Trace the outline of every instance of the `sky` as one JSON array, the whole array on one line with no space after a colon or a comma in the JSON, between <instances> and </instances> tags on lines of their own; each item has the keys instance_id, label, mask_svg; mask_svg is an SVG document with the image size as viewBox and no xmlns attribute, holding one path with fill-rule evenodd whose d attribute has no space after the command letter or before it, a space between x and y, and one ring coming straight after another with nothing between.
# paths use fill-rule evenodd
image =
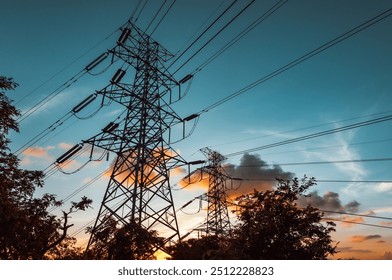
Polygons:
<instances>
[{"instance_id":1,"label":"sky","mask_svg":"<svg viewBox=\"0 0 392 280\"><path fill-rule=\"evenodd\" d=\"M313 204L323 210L354 213L359 216L331 214L331 218L339 220L333 239L339 243L336 258L379 259L392 259L392 220L371 218L365 216L392 217L391 146L392 136L391 121L385 121L301 141L302 137L388 116L392 113L391 77L392 17L388 17L275 76L260 83L234 98L203 112L212 105L280 69L341 35L391 8L391 1L315 0L281 1L281 7L209 63L205 63L212 56L279 1L257 0L213 39L206 44L217 32L251 1L239 1L194 44L187 48L202 32L232 1L211 1L177 0L158 27L153 30L172 1L167 1L162 11L150 25L163 0L151 0L134 14L138 1L69 0L1 1L0 22L2 38L0 45L0 75L13 77L20 86L8 95L24 114L45 97L57 95L20 122L20 133L11 133L11 150L20 152L21 168L49 171L56 159L76 144L95 135L106 125L117 118L123 108L117 104L107 104L100 111L98 98L76 117L72 117L51 131L52 125L86 97L107 85L117 68L105 61L88 74L66 83L107 49L114 47L120 34L118 30L133 14L137 25L168 50L178 56L186 50L168 70L179 80L194 72L188 93L171 107L182 118L201 112L193 133L181 141L181 127L174 128L173 148L187 161L206 159L199 149L208 147L228 157L224 163L233 174L248 179L236 190L240 195L254 188L262 190L273 188L273 183L257 180L268 176L315 177L319 184L311 189ZM63 172L55 172L48 177L41 192L54 193L61 199L68 199L63 207L85 195L93 199L93 208L72 216L76 232L96 217L108 180L106 175L80 190L83 186L108 168L114 157L82 166L89 158L83 154L65 166ZM206 206L196 200L177 214L182 235L186 233L204 220ZM174 204L178 208L207 190L203 182L182 189L181 179L185 174L176 174L172 179ZM82 230L78 237L82 243L87 239ZM50 132L42 138L35 136L44 130ZM192 131L193 121L187 124L186 132Z\"/></svg>"}]
</instances>

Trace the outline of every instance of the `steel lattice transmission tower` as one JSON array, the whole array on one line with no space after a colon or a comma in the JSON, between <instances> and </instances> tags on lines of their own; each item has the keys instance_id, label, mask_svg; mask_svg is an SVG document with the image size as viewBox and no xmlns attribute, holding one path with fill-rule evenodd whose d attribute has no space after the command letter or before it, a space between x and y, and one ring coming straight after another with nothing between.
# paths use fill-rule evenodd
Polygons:
<instances>
[{"instance_id":1,"label":"steel lattice transmission tower","mask_svg":"<svg viewBox=\"0 0 392 280\"><path fill-rule=\"evenodd\" d=\"M169 180L170 170L186 162L170 147L170 130L172 126L183 121L170 107L170 100L174 90L178 84L165 67L164 63L173 56L158 43L132 23L128 21L128 25L124 28L115 48L110 51L113 55L135 69L135 74L133 84L122 82L126 70L119 69L112 79L111 85L98 93L125 106L127 110L125 119L120 122L111 122L98 134L83 142L115 153L117 157L112 168L110 179L95 223L92 230L87 249L97 240L96 234L104 225L108 219L114 219L125 225L132 222L138 224L148 230L153 229L158 231L165 240L165 244L169 242L179 240L179 230Z\"/></svg>"},{"instance_id":2,"label":"steel lattice transmission tower","mask_svg":"<svg viewBox=\"0 0 392 280\"><path fill-rule=\"evenodd\" d=\"M207 201L208 205L207 212L207 220L205 224L205 230L207 235L221 235L229 233L231 229L230 219L227 206L226 183L230 178L225 172L222 163L226 158L219 153L208 148L204 148L200 151L208 158L208 164L202 168L202 172L205 172L209 174L209 187L207 195Z\"/></svg>"}]
</instances>

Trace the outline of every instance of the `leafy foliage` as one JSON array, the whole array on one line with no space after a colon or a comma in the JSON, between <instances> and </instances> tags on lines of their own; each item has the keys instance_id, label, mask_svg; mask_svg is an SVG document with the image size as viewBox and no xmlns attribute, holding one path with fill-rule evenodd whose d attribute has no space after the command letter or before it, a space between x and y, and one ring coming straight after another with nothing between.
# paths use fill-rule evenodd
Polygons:
<instances>
[{"instance_id":1,"label":"leafy foliage","mask_svg":"<svg viewBox=\"0 0 392 280\"><path fill-rule=\"evenodd\" d=\"M96 229L94 242L87 252L86 258L91 259L126 260L142 260L155 259L154 254L157 248L162 248L164 243L162 238L158 236L156 231L148 231L136 223L129 223L120 226L117 221L111 218L107 218L100 228ZM91 233L92 227L87 230Z\"/></svg>"},{"instance_id":2,"label":"leafy foliage","mask_svg":"<svg viewBox=\"0 0 392 280\"><path fill-rule=\"evenodd\" d=\"M5 144L9 142L2 142L6 140L6 135L8 134L9 130L13 130L18 131L18 127L17 123L14 118L19 117L20 113L15 107L11 105L11 101L5 94L4 90L11 90L15 89L18 85L12 78L7 78L0 75L0 149L6 148Z\"/></svg>"},{"instance_id":3,"label":"leafy foliage","mask_svg":"<svg viewBox=\"0 0 392 280\"><path fill-rule=\"evenodd\" d=\"M63 216L59 218L54 215L49 213L48 209L54 206L61 206L62 202L57 200L55 195L51 194L45 194L41 197L34 197L36 189L43 186L43 173L40 171L30 171L19 168L19 159L9 151L8 145L10 140L6 137L11 130L18 131L18 125L15 119L20 115L19 111L11 104L11 100L6 96L4 91L13 89L18 85L10 78L0 77L0 196L0 259L40 259L47 258L46 254L51 250L55 249L61 242L67 238L67 231L72 225L68 224L69 214L79 210L84 210L90 205L92 201L84 196L79 203L73 203L69 211L63 211Z\"/></svg>"},{"instance_id":4,"label":"leafy foliage","mask_svg":"<svg viewBox=\"0 0 392 280\"><path fill-rule=\"evenodd\" d=\"M336 254L336 248L332 244L332 240L330 234L334 229L335 224L330 222L325 224L321 223L322 213L317 209L310 206L303 208L298 207L296 201L307 189L315 184L314 178L298 180L296 177L292 182L279 180L279 185L277 189L263 192L256 191L251 194L243 196L239 198L239 208L238 213L239 223L235 231L235 237L243 249L243 258L256 259L325 259L330 255Z\"/></svg>"},{"instance_id":5,"label":"leafy foliage","mask_svg":"<svg viewBox=\"0 0 392 280\"><path fill-rule=\"evenodd\" d=\"M171 256L170 259L175 260L206 260L213 259L217 260L226 259L239 259L242 255L237 254L234 246L231 239L225 237L219 236L207 236L197 239L190 239L174 245L168 248Z\"/></svg>"},{"instance_id":6,"label":"leafy foliage","mask_svg":"<svg viewBox=\"0 0 392 280\"><path fill-rule=\"evenodd\" d=\"M335 224L330 222L321 223L322 213L317 209L309 206L305 208L298 207L296 200L315 184L314 178L305 178L300 181L296 178L291 181L279 180L278 187L274 190L268 190L263 192L257 191L237 198L237 211L238 221L232 233L225 237L206 236L200 239L191 239L172 247L172 259L267 259L290 260L326 259L327 257L336 253L336 248L333 244L330 234L334 229Z\"/></svg>"}]
</instances>

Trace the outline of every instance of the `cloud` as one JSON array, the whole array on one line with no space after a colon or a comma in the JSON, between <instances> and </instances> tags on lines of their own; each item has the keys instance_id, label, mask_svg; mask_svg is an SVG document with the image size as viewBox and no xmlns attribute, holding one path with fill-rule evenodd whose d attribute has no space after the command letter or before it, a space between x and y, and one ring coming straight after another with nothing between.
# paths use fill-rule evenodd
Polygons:
<instances>
[{"instance_id":1,"label":"cloud","mask_svg":"<svg viewBox=\"0 0 392 280\"><path fill-rule=\"evenodd\" d=\"M382 257L382 259L387 260L392 260L392 252L388 251L385 251Z\"/></svg>"},{"instance_id":2,"label":"cloud","mask_svg":"<svg viewBox=\"0 0 392 280\"><path fill-rule=\"evenodd\" d=\"M64 108L64 104L71 99L78 95L83 93L83 89L71 88L73 89L68 89L61 92L55 95L55 98L49 100L51 101L49 102L44 103L40 106L36 108L39 108L31 115L34 116L38 116L58 110L60 109L58 108ZM24 114L30 110L30 107L25 107L27 108L22 107L21 110Z\"/></svg>"},{"instance_id":3,"label":"cloud","mask_svg":"<svg viewBox=\"0 0 392 280\"><path fill-rule=\"evenodd\" d=\"M358 223L363 223L364 221L365 220L361 217L354 217L348 216L344 216L340 218L337 219L341 221L341 226L345 228L349 228L353 226Z\"/></svg>"},{"instance_id":4,"label":"cloud","mask_svg":"<svg viewBox=\"0 0 392 280\"><path fill-rule=\"evenodd\" d=\"M23 155L31 157L40 158L49 158L50 156L48 153L48 151L54 149L54 147L53 146L43 147L35 146L37 147L29 147L22 152Z\"/></svg>"},{"instance_id":5,"label":"cloud","mask_svg":"<svg viewBox=\"0 0 392 280\"><path fill-rule=\"evenodd\" d=\"M298 203L301 207L305 207L310 204L311 206L327 212L327 211L340 212L346 212L355 213L359 211L360 203L356 201L352 201L346 204L347 205L342 205L340 198L338 193L332 192L331 191L326 193L322 196L319 195L317 191L312 191L309 195L300 197ZM338 213L326 213L329 215L340 214Z\"/></svg>"},{"instance_id":6,"label":"cloud","mask_svg":"<svg viewBox=\"0 0 392 280\"><path fill-rule=\"evenodd\" d=\"M114 166L118 167L115 171L115 179L120 182L124 187L131 187L135 182L137 180L139 184L142 183L147 186L159 184L165 179L165 170L162 169L163 165L174 167L170 169L173 173L172 175L177 175L184 171L182 168L175 167L176 161L172 159L177 155L174 151L167 149L161 149L157 148L153 150L145 149L145 160L138 162L136 151L129 151L128 154L124 153L124 156L118 157L112 162L111 166L104 174L105 178L112 176ZM162 162L157 161L158 157Z\"/></svg>"},{"instance_id":7,"label":"cloud","mask_svg":"<svg viewBox=\"0 0 392 280\"><path fill-rule=\"evenodd\" d=\"M385 226L392 226L392 222L380 222L380 225Z\"/></svg>"},{"instance_id":8,"label":"cloud","mask_svg":"<svg viewBox=\"0 0 392 280\"><path fill-rule=\"evenodd\" d=\"M339 252L352 253L373 253L373 251L366 249L358 249L351 247L339 247L338 250Z\"/></svg>"},{"instance_id":9,"label":"cloud","mask_svg":"<svg viewBox=\"0 0 392 280\"><path fill-rule=\"evenodd\" d=\"M59 143L58 146L61 150L67 150L71 149L74 145L75 144L71 144L62 142L63 143Z\"/></svg>"},{"instance_id":10,"label":"cloud","mask_svg":"<svg viewBox=\"0 0 392 280\"><path fill-rule=\"evenodd\" d=\"M375 209L374 208L373 213L377 214L382 213L392 213L392 207L385 207L381 208Z\"/></svg>"},{"instance_id":11,"label":"cloud","mask_svg":"<svg viewBox=\"0 0 392 280\"><path fill-rule=\"evenodd\" d=\"M348 159L353 160L362 158L360 155L355 149L351 148L349 143L354 135L353 133L348 136L345 136L346 138L339 134L335 136L335 142L339 148L333 151L329 151L328 153L322 152L314 152L316 151L309 152L305 152L305 155L309 158L325 161L330 161L332 162L340 160L346 160ZM354 181L360 181L367 175L367 171L360 162L346 162L344 163L334 163L333 165L336 169L335 173L340 173ZM360 183L350 183L342 190L346 193L352 195L357 195L362 188Z\"/></svg>"},{"instance_id":12,"label":"cloud","mask_svg":"<svg viewBox=\"0 0 392 280\"><path fill-rule=\"evenodd\" d=\"M117 109L112 111L111 111L105 114L105 117L110 117L119 115L120 113L124 111L124 109Z\"/></svg>"},{"instance_id":13,"label":"cloud","mask_svg":"<svg viewBox=\"0 0 392 280\"><path fill-rule=\"evenodd\" d=\"M281 167L277 165L269 165L257 155L244 154L240 161L240 165L227 164L222 166L224 171L222 172L234 180L225 180L226 185L227 195L231 197L236 197L241 195L250 193L256 190L260 191L271 190L277 183L276 178L287 180L292 179L295 175L292 173L283 171ZM194 171L191 176L186 176L180 183L181 187L189 186L188 189L200 188L208 190L209 184L209 174L201 169Z\"/></svg>"},{"instance_id":14,"label":"cloud","mask_svg":"<svg viewBox=\"0 0 392 280\"><path fill-rule=\"evenodd\" d=\"M376 190L378 192L384 193L388 193L392 192L392 183L388 183L384 182L385 183L379 183L381 184L377 185Z\"/></svg>"},{"instance_id":15,"label":"cloud","mask_svg":"<svg viewBox=\"0 0 392 280\"><path fill-rule=\"evenodd\" d=\"M261 159L259 155L244 154L240 161L240 164L236 166L231 164L224 166L225 171L230 177L240 179L238 184L233 186L233 190L228 190L228 194L231 196L236 196L249 193L255 190L261 191L270 190L276 185L276 178L285 180L289 180L293 178L294 174L290 172L283 171L279 165L270 165L266 162Z\"/></svg>"},{"instance_id":16,"label":"cloud","mask_svg":"<svg viewBox=\"0 0 392 280\"><path fill-rule=\"evenodd\" d=\"M201 171L201 170L197 170L193 172L192 173L192 174L186 176L178 183L181 188L185 188L189 190L199 189L203 189L207 191L209 187L209 178L207 173Z\"/></svg>"},{"instance_id":17,"label":"cloud","mask_svg":"<svg viewBox=\"0 0 392 280\"><path fill-rule=\"evenodd\" d=\"M344 210L347 212L351 213L355 213L359 211L359 209L360 203L354 200L355 201L352 201L348 203L344 206Z\"/></svg>"},{"instance_id":18,"label":"cloud","mask_svg":"<svg viewBox=\"0 0 392 280\"><path fill-rule=\"evenodd\" d=\"M37 164L37 162L48 162L53 161L53 157L49 154L49 151L54 149L54 147L52 146L42 147L36 146L34 147L29 147L22 152L23 157L21 163L23 165Z\"/></svg>"},{"instance_id":19,"label":"cloud","mask_svg":"<svg viewBox=\"0 0 392 280\"><path fill-rule=\"evenodd\" d=\"M382 236L377 234L378 235L357 235L353 236L350 238L350 242L355 243L361 243L369 240L378 239L382 238Z\"/></svg>"},{"instance_id":20,"label":"cloud","mask_svg":"<svg viewBox=\"0 0 392 280\"><path fill-rule=\"evenodd\" d=\"M183 175L187 174L187 170L183 167L179 166L180 167L176 167L172 169L171 168L170 175L173 176L181 176L179 175L185 176Z\"/></svg>"}]
</instances>

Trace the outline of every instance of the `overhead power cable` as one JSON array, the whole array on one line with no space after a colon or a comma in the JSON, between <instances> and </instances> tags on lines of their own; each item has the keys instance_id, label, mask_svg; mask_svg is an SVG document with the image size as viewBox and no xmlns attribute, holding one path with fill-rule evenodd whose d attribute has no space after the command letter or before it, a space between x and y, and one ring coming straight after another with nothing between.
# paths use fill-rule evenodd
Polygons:
<instances>
[{"instance_id":1,"label":"overhead power cable","mask_svg":"<svg viewBox=\"0 0 392 280\"><path fill-rule=\"evenodd\" d=\"M322 218L323 220L330 221L334 221L346 223L361 225L375 227L388 229L392 229L392 227L390 226L386 226L374 224L365 223L352 221L345 220L341 220L332 218Z\"/></svg>"},{"instance_id":2,"label":"overhead power cable","mask_svg":"<svg viewBox=\"0 0 392 280\"><path fill-rule=\"evenodd\" d=\"M349 163L370 162L375 162L392 161L392 158L373 158L369 159L363 159L345 160L325 161L302 162L281 163L273 163L273 165L285 166L302 165L310 165L331 164L336 164ZM271 165L266 163L264 164L244 165L237 166L237 168L250 167L266 167Z\"/></svg>"},{"instance_id":3,"label":"overhead power cable","mask_svg":"<svg viewBox=\"0 0 392 280\"><path fill-rule=\"evenodd\" d=\"M231 157L240 155L246 153L253 152L266 149L280 146L293 143L311 139L340 132L349 130L362 127L376 124L392 120L392 115L388 115L383 117L373 119L366 121L360 122L345 126L340 127L333 129L323 131L291 139L278 142L257 147L235 152L225 155L225 157Z\"/></svg>"},{"instance_id":4,"label":"overhead power cable","mask_svg":"<svg viewBox=\"0 0 392 280\"><path fill-rule=\"evenodd\" d=\"M210 105L202 110L198 113L199 115L207 112L250 90L262 83L267 81L281 74L303 62L349 38L364 30L385 19L392 15L392 8L389 9L359 25L344 33L339 36L315 49L283 66L267 75L260 78L248 85L235 92L224 98Z\"/></svg>"},{"instance_id":5,"label":"overhead power cable","mask_svg":"<svg viewBox=\"0 0 392 280\"><path fill-rule=\"evenodd\" d=\"M22 97L20 100L16 101L15 105L17 105L28 97L30 96L52 80L73 65L78 61L84 57L93 50L95 49L105 41L111 37L121 29L123 27L120 27L115 30L103 39L88 49L83 53L63 68L57 72L52 76L46 80L44 82ZM74 75L77 76L77 75L78 74Z\"/></svg>"},{"instance_id":6,"label":"overhead power cable","mask_svg":"<svg viewBox=\"0 0 392 280\"><path fill-rule=\"evenodd\" d=\"M287 0L281 0L254 21L249 25L235 37L230 41L211 56L191 73L191 75L195 75L196 73L201 71L205 67L217 58L236 43L256 27L276 12L285 4L289 1Z\"/></svg>"},{"instance_id":7,"label":"overhead power cable","mask_svg":"<svg viewBox=\"0 0 392 280\"><path fill-rule=\"evenodd\" d=\"M103 53L90 63L83 69L67 81L62 85L38 102L32 107L22 114L17 120L19 122L23 121L44 106L53 99L65 90L75 83L83 76L99 65L101 63L109 56L110 51L107 51ZM113 59L110 63L110 65L114 63Z\"/></svg>"},{"instance_id":8,"label":"overhead power cable","mask_svg":"<svg viewBox=\"0 0 392 280\"><path fill-rule=\"evenodd\" d=\"M330 179L317 179L317 182L324 183L371 183L369 184L378 183L392 183L392 180L350 180ZM276 178L232 178L232 180L245 181L261 181L276 182Z\"/></svg>"},{"instance_id":9,"label":"overhead power cable","mask_svg":"<svg viewBox=\"0 0 392 280\"><path fill-rule=\"evenodd\" d=\"M352 117L346 119L318 124L308 126L300 128L290 129L290 130L273 133L263 135L249 138L245 139L236 140L219 144L212 145L209 147L215 147L219 146L232 144L244 142L258 139L270 137L275 136L286 135L289 133L301 131L324 126L337 124L354 120L356 120L374 116L378 116L392 113L391 109L387 111L376 113L358 116Z\"/></svg>"},{"instance_id":10,"label":"overhead power cable","mask_svg":"<svg viewBox=\"0 0 392 280\"><path fill-rule=\"evenodd\" d=\"M372 215L363 214L355 213L351 213L343 211L336 211L320 209L319 210L326 213L339 214L353 216L363 217L370 218L381 219L388 220L392 220L392 217L387 217Z\"/></svg>"},{"instance_id":11,"label":"overhead power cable","mask_svg":"<svg viewBox=\"0 0 392 280\"><path fill-rule=\"evenodd\" d=\"M213 25L227 13L234 5L238 0L234 0L209 26L190 44L187 48L178 55L177 55L175 60L168 66L168 68L172 67L193 45L207 32L211 29Z\"/></svg>"},{"instance_id":12,"label":"overhead power cable","mask_svg":"<svg viewBox=\"0 0 392 280\"><path fill-rule=\"evenodd\" d=\"M63 199L61 200L63 203L68 201L85 189L90 186L97 181L102 177L109 171L110 171L111 167L110 167L106 169L98 175L89 181L78 188L73 192ZM55 206L48 210L51 212L58 207Z\"/></svg>"},{"instance_id":13,"label":"overhead power cable","mask_svg":"<svg viewBox=\"0 0 392 280\"><path fill-rule=\"evenodd\" d=\"M176 2L176 0L174 0L160 20L150 34L150 36L152 36L156 30L160 25L164 19L165 19L167 15L170 11Z\"/></svg>"},{"instance_id":14,"label":"overhead power cable","mask_svg":"<svg viewBox=\"0 0 392 280\"><path fill-rule=\"evenodd\" d=\"M15 152L16 155L20 155L27 148L32 146L62 125L73 116L77 117L80 120L84 120L93 117L102 107L108 105L103 103L103 98L99 107L95 111L95 112L86 117L78 117L77 113L79 113L96 99L99 93L95 93L90 95L86 98L65 114L51 125L39 133L34 137L27 142L17 150Z\"/></svg>"},{"instance_id":15,"label":"overhead power cable","mask_svg":"<svg viewBox=\"0 0 392 280\"><path fill-rule=\"evenodd\" d=\"M361 225L375 227L381 228L392 229L392 227L390 226L386 226L374 224L358 222L345 220L339 219L337 218L325 217L320 218L323 220L330 221L334 221ZM358 216L366 217L371 218L376 218L381 219L392 220L392 218L388 217L384 217L369 215L356 214L343 212L333 211L328 211L320 209L317 209L321 212L330 212L342 214ZM236 206L242 208L243 206L238 204L232 201L226 201L229 203L233 206Z\"/></svg>"},{"instance_id":16,"label":"overhead power cable","mask_svg":"<svg viewBox=\"0 0 392 280\"><path fill-rule=\"evenodd\" d=\"M55 122L47 128L42 131L19 148L13 153L18 156L23 153L26 149L30 147L45 137L50 133L54 131L59 127L61 126L69 119L73 116L72 112L69 112Z\"/></svg>"},{"instance_id":17,"label":"overhead power cable","mask_svg":"<svg viewBox=\"0 0 392 280\"><path fill-rule=\"evenodd\" d=\"M71 234L70 235L71 237L75 237L76 236L82 232L90 226L94 225L95 221L95 218L91 220L85 224L77 230Z\"/></svg>"},{"instance_id":18,"label":"overhead power cable","mask_svg":"<svg viewBox=\"0 0 392 280\"><path fill-rule=\"evenodd\" d=\"M133 21L133 19L142 2L142 0L138 0L138 2L132 13L130 17L130 21Z\"/></svg>"},{"instance_id":19,"label":"overhead power cable","mask_svg":"<svg viewBox=\"0 0 392 280\"><path fill-rule=\"evenodd\" d=\"M49 102L61 93L66 89L76 82L83 76L88 72L83 69L71 78L66 82L60 86L55 90L38 102L29 109L21 114L21 115L17 120L19 123L23 121L29 117Z\"/></svg>"},{"instance_id":20,"label":"overhead power cable","mask_svg":"<svg viewBox=\"0 0 392 280\"><path fill-rule=\"evenodd\" d=\"M136 22L140 19L139 18L147 4L149 0L145 0L145 3L144 3L136 17L136 20L135 18L134 23L138 23Z\"/></svg>"},{"instance_id":21,"label":"overhead power cable","mask_svg":"<svg viewBox=\"0 0 392 280\"><path fill-rule=\"evenodd\" d=\"M211 13L196 30L193 35L189 37L189 38L175 53L177 54L181 53L183 49L187 46L196 35L200 33L200 32L203 28L213 17L217 12L223 5L227 0L221 0L221 2Z\"/></svg>"},{"instance_id":22,"label":"overhead power cable","mask_svg":"<svg viewBox=\"0 0 392 280\"><path fill-rule=\"evenodd\" d=\"M201 47L191 56L179 67L173 72L173 75L179 71L181 69L191 60L199 53L208 45L221 33L229 26L244 12L253 4L254 4L256 0L253 0L249 3L239 12L228 22L217 32L216 32L214 36L213 36Z\"/></svg>"},{"instance_id":23,"label":"overhead power cable","mask_svg":"<svg viewBox=\"0 0 392 280\"><path fill-rule=\"evenodd\" d=\"M332 145L315 147L302 149L286 151L275 152L263 153L263 155L283 154L301 152L312 151L316 150L331 149L345 147L354 146L371 144L378 143L388 142L392 141L392 137L388 139L377 140L369 141L357 142L344 144L338 145Z\"/></svg>"},{"instance_id":24,"label":"overhead power cable","mask_svg":"<svg viewBox=\"0 0 392 280\"><path fill-rule=\"evenodd\" d=\"M158 15L161 11L165 4L166 4L167 0L164 0L164 1L161 5L157 12L156 12L154 16L148 25L145 30L145 32L148 32L148 30L157 17Z\"/></svg>"},{"instance_id":25,"label":"overhead power cable","mask_svg":"<svg viewBox=\"0 0 392 280\"><path fill-rule=\"evenodd\" d=\"M331 179L318 179L315 181L322 183L392 183L392 180L349 180ZM276 178L231 178L232 180L243 181L258 181L275 182L277 181Z\"/></svg>"}]
</instances>

